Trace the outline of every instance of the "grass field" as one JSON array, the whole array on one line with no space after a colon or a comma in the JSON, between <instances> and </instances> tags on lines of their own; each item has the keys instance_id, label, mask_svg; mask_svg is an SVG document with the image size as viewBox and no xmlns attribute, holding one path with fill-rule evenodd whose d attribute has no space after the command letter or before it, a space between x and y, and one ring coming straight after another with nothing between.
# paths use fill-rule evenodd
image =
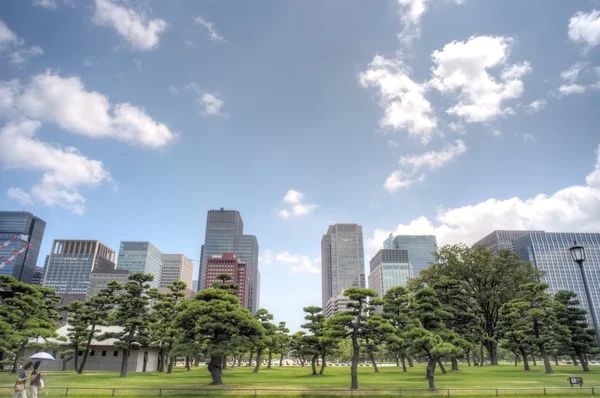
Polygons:
<instances>
[{"instance_id":1,"label":"grass field","mask_svg":"<svg viewBox=\"0 0 600 398\"><path fill-rule=\"evenodd\" d=\"M126 388L151 389L163 389L162 396L176 397L213 396L242 396L285 397L298 396L313 397L350 396L349 385L349 367L327 367L324 376L311 376L310 367L275 367L271 370L263 369L257 374L252 373L252 368L246 367L225 370L223 377L225 385L220 387L209 386L210 376L205 367L194 368L191 372L176 368L171 375L156 373L129 373L126 379L120 379L117 373L89 372L79 375L69 372L47 372L46 387L40 397L52 397L65 396L66 388L70 388L67 396L79 398L98 396L111 396L115 387L115 397L158 396L161 392L157 390L133 391ZM567 376L583 376L586 389L575 389L547 390L546 395L558 397L569 396L592 397L591 387L599 386L597 393L600 397L600 366L593 366L591 372L584 374L578 366L556 366L554 375L546 375L542 366L532 367L532 371L526 372L521 368L507 365L480 367L461 366L458 372L449 371L445 376L436 370L436 385L440 391L409 391L408 388L427 388L427 383L424 377L424 367L417 366L404 373L398 367L381 367L379 373L374 373L371 367L359 367L359 384L361 391L353 392L353 396L393 396L412 397L447 395L447 389L474 389L470 391L460 390L450 391L452 397L463 397L496 396L495 388L499 388L498 396L523 397L545 396L542 387L568 387ZM14 383L14 375L0 372L0 387L11 387ZM10 396L12 388L1 388L0 396ZM185 388L204 389L200 391L176 391ZM80 388L106 388L106 390L90 390ZM522 388L523 390L501 390L504 388ZM294 389L297 391L281 391L276 389ZM525 390L527 388L541 388L536 390ZM243 389L234 391L228 390L232 388ZM371 389L389 389L378 391ZM333 389L339 391L322 391ZM490 389L485 391L476 388Z\"/></svg>"}]
</instances>

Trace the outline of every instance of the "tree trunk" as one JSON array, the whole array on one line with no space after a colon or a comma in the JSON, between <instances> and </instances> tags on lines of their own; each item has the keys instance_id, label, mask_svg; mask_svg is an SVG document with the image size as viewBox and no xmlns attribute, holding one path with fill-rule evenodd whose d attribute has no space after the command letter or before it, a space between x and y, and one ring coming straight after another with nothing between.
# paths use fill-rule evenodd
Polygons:
<instances>
[{"instance_id":1,"label":"tree trunk","mask_svg":"<svg viewBox=\"0 0 600 398\"><path fill-rule=\"evenodd\" d=\"M535 356L532 354L531 355L534 367L535 366L537 366L537 364Z\"/></svg>"},{"instance_id":2,"label":"tree trunk","mask_svg":"<svg viewBox=\"0 0 600 398\"><path fill-rule=\"evenodd\" d=\"M261 365L262 359L262 348L259 348L257 351L256 361L256 365L253 371L253 373L258 373L259 370Z\"/></svg>"},{"instance_id":3,"label":"tree trunk","mask_svg":"<svg viewBox=\"0 0 600 398\"><path fill-rule=\"evenodd\" d=\"M571 355L571 360L572 358L573 364L574 366L578 366L579 364L577 360L577 357L575 355Z\"/></svg>"},{"instance_id":4,"label":"tree trunk","mask_svg":"<svg viewBox=\"0 0 600 398\"><path fill-rule=\"evenodd\" d=\"M396 367L400 367L400 355L396 355L395 357L396 363Z\"/></svg>"},{"instance_id":5,"label":"tree trunk","mask_svg":"<svg viewBox=\"0 0 600 398\"><path fill-rule=\"evenodd\" d=\"M238 360L238 367L241 367L241 363L243 355L239 355Z\"/></svg>"},{"instance_id":6,"label":"tree trunk","mask_svg":"<svg viewBox=\"0 0 600 398\"><path fill-rule=\"evenodd\" d=\"M550 374L554 373L549 359L548 355L545 350L544 344L542 343L543 344L538 344L538 348L542 357L544 364L545 368L545 372L546 374Z\"/></svg>"},{"instance_id":7,"label":"tree trunk","mask_svg":"<svg viewBox=\"0 0 600 398\"><path fill-rule=\"evenodd\" d=\"M518 366L519 355L516 352L514 355L514 365L515 367Z\"/></svg>"},{"instance_id":8,"label":"tree trunk","mask_svg":"<svg viewBox=\"0 0 600 398\"><path fill-rule=\"evenodd\" d=\"M471 365L470 356L470 350L467 350L465 354L466 354L466 357L467 363L469 367L473 365Z\"/></svg>"},{"instance_id":9,"label":"tree trunk","mask_svg":"<svg viewBox=\"0 0 600 398\"><path fill-rule=\"evenodd\" d=\"M314 354L311 360L312 371L312 375L317 375L316 367L316 363L318 358L318 354Z\"/></svg>"},{"instance_id":10,"label":"tree trunk","mask_svg":"<svg viewBox=\"0 0 600 398\"><path fill-rule=\"evenodd\" d=\"M326 364L326 356L324 352L322 352L321 355L321 367L319 373L321 375L325 374L324 373L324 370L327 365Z\"/></svg>"},{"instance_id":11,"label":"tree trunk","mask_svg":"<svg viewBox=\"0 0 600 398\"><path fill-rule=\"evenodd\" d=\"M250 351L249 360L247 366L251 366L252 362L252 359L254 352L253 350Z\"/></svg>"},{"instance_id":12,"label":"tree trunk","mask_svg":"<svg viewBox=\"0 0 600 398\"><path fill-rule=\"evenodd\" d=\"M433 357L429 359L428 364L426 370L426 377L428 381L429 387L429 389L434 390L435 390L435 383L434 374L437 361L437 359Z\"/></svg>"},{"instance_id":13,"label":"tree trunk","mask_svg":"<svg viewBox=\"0 0 600 398\"><path fill-rule=\"evenodd\" d=\"M527 353L526 353L524 348L520 346L519 350L523 359L524 370L527 371L531 370L530 369L527 357Z\"/></svg>"},{"instance_id":14,"label":"tree trunk","mask_svg":"<svg viewBox=\"0 0 600 398\"><path fill-rule=\"evenodd\" d=\"M212 381L211 385L219 385L223 384L222 379L222 356L211 356L208 366L208 369L211 374Z\"/></svg>"},{"instance_id":15,"label":"tree trunk","mask_svg":"<svg viewBox=\"0 0 600 398\"><path fill-rule=\"evenodd\" d=\"M270 348L269 351L268 360L267 369L271 369L272 359L272 352Z\"/></svg>"},{"instance_id":16,"label":"tree trunk","mask_svg":"<svg viewBox=\"0 0 600 398\"><path fill-rule=\"evenodd\" d=\"M577 352L577 355L581 364L582 368L584 372L590 372L587 361L585 361L581 352ZM575 365L577 365L575 357L573 357L573 358Z\"/></svg>"},{"instance_id":17,"label":"tree trunk","mask_svg":"<svg viewBox=\"0 0 600 398\"><path fill-rule=\"evenodd\" d=\"M195 356L194 359L194 366L197 367L198 367L200 362L200 358L199 356Z\"/></svg>"},{"instance_id":18,"label":"tree trunk","mask_svg":"<svg viewBox=\"0 0 600 398\"><path fill-rule=\"evenodd\" d=\"M67 363L72 359L69 359L69 360L63 359L62 367L62 371L66 371L67 369Z\"/></svg>"},{"instance_id":19,"label":"tree trunk","mask_svg":"<svg viewBox=\"0 0 600 398\"><path fill-rule=\"evenodd\" d=\"M304 367L305 365L305 360L303 356L299 356L299 359L301 363L301 366Z\"/></svg>"},{"instance_id":20,"label":"tree trunk","mask_svg":"<svg viewBox=\"0 0 600 398\"><path fill-rule=\"evenodd\" d=\"M379 373L379 372L374 355L371 352L368 354L370 359L372 363L373 368L375 373Z\"/></svg>"},{"instance_id":21,"label":"tree trunk","mask_svg":"<svg viewBox=\"0 0 600 398\"><path fill-rule=\"evenodd\" d=\"M484 347L484 343L482 342L481 341L480 348L479 356L480 358L480 366L484 366L484 362L485 362L483 354ZM487 352L490 352L490 356L492 355L490 351Z\"/></svg>"},{"instance_id":22,"label":"tree trunk","mask_svg":"<svg viewBox=\"0 0 600 398\"><path fill-rule=\"evenodd\" d=\"M172 372L175 360L175 357L168 357L167 361L168 360L169 361L168 365L167 374L171 374Z\"/></svg>"},{"instance_id":23,"label":"tree trunk","mask_svg":"<svg viewBox=\"0 0 600 398\"><path fill-rule=\"evenodd\" d=\"M555 363L555 366L559 366L558 359L557 361L557 356L553 354L552 356Z\"/></svg>"},{"instance_id":24,"label":"tree trunk","mask_svg":"<svg viewBox=\"0 0 600 398\"><path fill-rule=\"evenodd\" d=\"M78 374L82 374L85 364L87 361L90 351L92 339L93 339L96 325L94 322L91 326L91 329L89 333L87 343L86 341L86 346L84 351L82 360L79 367L76 370Z\"/></svg>"},{"instance_id":25,"label":"tree trunk","mask_svg":"<svg viewBox=\"0 0 600 398\"><path fill-rule=\"evenodd\" d=\"M279 366L281 367L282 365L283 360L284 356L284 355L282 352L280 356Z\"/></svg>"},{"instance_id":26,"label":"tree trunk","mask_svg":"<svg viewBox=\"0 0 600 398\"><path fill-rule=\"evenodd\" d=\"M165 351L163 347L161 347L160 350L160 356L161 360L160 362L158 371L160 372L164 372L164 362L166 357L165 355Z\"/></svg>"},{"instance_id":27,"label":"tree trunk","mask_svg":"<svg viewBox=\"0 0 600 398\"><path fill-rule=\"evenodd\" d=\"M358 389L358 379L357 370L359 361L359 357L360 353L358 339L358 331L356 327L353 331L351 336L352 340L352 345L353 349L351 367L351 389L354 390ZM360 316L359 319L360 321Z\"/></svg>"},{"instance_id":28,"label":"tree trunk","mask_svg":"<svg viewBox=\"0 0 600 398\"><path fill-rule=\"evenodd\" d=\"M438 358L437 361L438 364L443 374L446 374L447 372L445 368L441 359L442 358Z\"/></svg>"},{"instance_id":29,"label":"tree trunk","mask_svg":"<svg viewBox=\"0 0 600 398\"><path fill-rule=\"evenodd\" d=\"M236 363L237 359L235 355L233 355L232 358L232 363L231 367L232 369L235 368Z\"/></svg>"},{"instance_id":30,"label":"tree trunk","mask_svg":"<svg viewBox=\"0 0 600 398\"><path fill-rule=\"evenodd\" d=\"M408 358L408 363L410 368L413 368L414 366L414 365L410 356Z\"/></svg>"},{"instance_id":31,"label":"tree trunk","mask_svg":"<svg viewBox=\"0 0 600 398\"><path fill-rule=\"evenodd\" d=\"M489 355L490 365L498 365L498 346L496 342L487 340L482 342L482 345L484 345ZM483 350L481 350L481 360L482 366L484 361L483 358Z\"/></svg>"},{"instance_id":32,"label":"tree trunk","mask_svg":"<svg viewBox=\"0 0 600 398\"><path fill-rule=\"evenodd\" d=\"M123 349L122 350L122 359L120 372L120 376L121 378L125 378L127 374L128 366L128 360L130 352L130 349L126 348L125 348Z\"/></svg>"},{"instance_id":33,"label":"tree trunk","mask_svg":"<svg viewBox=\"0 0 600 398\"><path fill-rule=\"evenodd\" d=\"M223 356L222 359L222 368L224 371L227 367L227 356ZM187 358L186 356L186 360L187 362ZM186 362L186 366L187 368L187 364Z\"/></svg>"},{"instance_id":34,"label":"tree trunk","mask_svg":"<svg viewBox=\"0 0 600 398\"><path fill-rule=\"evenodd\" d=\"M402 364L403 372L407 372L406 365L406 358L404 354L401 354L401 360Z\"/></svg>"},{"instance_id":35,"label":"tree trunk","mask_svg":"<svg viewBox=\"0 0 600 398\"><path fill-rule=\"evenodd\" d=\"M454 357L452 357L451 360L451 370L456 371L460 370L459 369L458 366L458 362L456 358Z\"/></svg>"}]
</instances>

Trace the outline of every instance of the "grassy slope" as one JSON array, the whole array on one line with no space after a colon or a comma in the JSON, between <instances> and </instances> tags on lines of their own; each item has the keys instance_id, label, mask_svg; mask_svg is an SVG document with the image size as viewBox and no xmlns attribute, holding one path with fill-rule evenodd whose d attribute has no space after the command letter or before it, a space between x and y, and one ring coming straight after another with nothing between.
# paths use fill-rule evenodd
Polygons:
<instances>
[{"instance_id":1,"label":"grassy slope","mask_svg":"<svg viewBox=\"0 0 600 398\"><path fill-rule=\"evenodd\" d=\"M555 374L545 375L542 366L533 367L531 372L524 372L521 367L505 365L493 367L469 367L461 365L461 370L443 375L437 370L436 375L437 388L476 388L537 387L568 386L567 376L582 376L587 387L600 386L600 367L592 367L591 373L583 374L580 367L566 366L555 367ZM120 379L117 373L89 372L82 375L59 372L48 372L46 382L47 387L100 387L121 388L125 387L150 388L178 388L191 387L206 388L211 379L206 368L201 367L188 372L182 369L176 369L173 375L154 373L129 373L126 379ZM257 374L253 374L250 366L225 370L223 379L226 384L223 388L295 388L310 389L349 388L349 367L328 367L324 376L311 376L309 367L276 367L270 370L263 369ZM371 367L359 367L359 384L361 388L423 388L427 386L423 367L414 368L403 374L400 367L382 367L379 374L375 374ZM0 386L9 386L14 384L14 375L0 372ZM491 394L480 392L456 392L451 396L480 396ZM79 392L71 391L68 396L85 397L95 395L90 392ZM540 392L522 392L518 396L540 396ZM549 395L560 396L568 395L566 390L558 392L549 392ZM6 389L1 389L0 396L8 395ZM274 394L258 393L262 396L274 396ZM591 396L590 389L587 393L578 396ZM117 396L125 396L124 392L117 392ZM149 392L142 395L158 395ZM53 396L51 388L46 391ZM412 396L405 392L402 396ZM216 392L208 394L213 397Z\"/></svg>"}]
</instances>

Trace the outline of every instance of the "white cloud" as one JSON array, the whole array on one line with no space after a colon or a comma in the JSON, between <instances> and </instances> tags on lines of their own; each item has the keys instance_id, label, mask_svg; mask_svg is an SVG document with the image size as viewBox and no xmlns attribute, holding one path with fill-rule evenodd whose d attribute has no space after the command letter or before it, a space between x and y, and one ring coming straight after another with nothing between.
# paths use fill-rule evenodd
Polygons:
<instances>
[{"instance_id":1,"label":"white cloud","mask_svg":"<svg viewBox=\"0 0 600 398\"><path fill-rule=\"evenodd\" d=\"M578 84L563 84L565 85L561 85L558 89L558 93L552 92L553 96L560 97L573 94L580 94L584 92L585 92L586 88L585 86Z\"/></svg>"},{"instance_id":2,"label":"white cloud","mask_svg":"<svg viewBox=\"0 0 600 398\"><path fill-rule=\"evenodd\" d=\"M469 123L488 122L500 116L514 113L513 109L504 105L505 101L520 97L524 91L522 77L531 71L531 67L527 61L515 64L507 64L511 51L512 39L508 37L490 36L472 36L465 42L454 41L445 45L443 49L434 51L432 57L435 67L431 69L433 76L429 84L444 94L457 93L458 103L450 107L447 112ZM492 76L495 71L499 71L498 76Z\"/></svg>"},{"instance_id":3,"label":"white cloud","mask_svg":"<svg viewBox=\"0 0 600 398\"><path fill-rule=\"evenodd\" d=\"M287 191L282 201L287 208L279 210L278 215L280 218L285 219L289 218L293 216L299 217L308 215L312 213L318 206L315 204L310 204L305 202L304 198L304 194L298 191L292 189Z\"/></svg>"},{"instance_id":4,"label":"white cloud","mask_svg":"<svg viewBox=\"0 0 600 398\"><path fill-rule=\"evenodd\" d=\"M387 143L388 148L396 148L400 146L401 145L397 142L392 140L389 140Z\"/></svg>"},{"instance_id":5,"label":"white cloud","mask_svg":"<svg viewBox=\"0 0 600 398\"><path fill-rule=\"evenodd\" d=\"M184 41L184 45L188 47L194 47L194 43L188 39L185 39Z\"/></svg>"},{"instance_id":6,"label":"white cloud","mask_svg":"<svg viewBox=\"0 0 600 398\"><path fill-rule=\"evenodd\" d=\"M148 20L144 13L119 5L113 0L95 0L95 14L92 21L98 25L112 27L136 49L143 51L150 50L156 47L159 43L160 35L166 28L167 24L163 19L157 18Z\"/></svg>"},{"instance_id":7,"label":"white cloud","mask_svg":"<svg viewBox=\"0 0 600 398\"><path fill-rule=\"evenodd\" d=\"M532 198L522 199L515 197L507 199L491 199L472 205L466 205L462 207L438 210L436 218L432 221L424 217L420 217L406 224L400 224L393 230L379 228L374 231L366 246L373 252L379 249L391 231L396 234L435 234L440 245L463 242L467 244L472 244L495 229L537 229L555 231L600 232L600 147L598 153L594 170L586 177L584 185L574 185L560 190L550 195L540 194Z\"/></svg>"},{"instance_id":8,"label":"white cloud","mask_svg":"<svg viewBox=\"0 0 600 398\"><path fill-rule=\"evenodd\" d=\"M62 77L50 71L34 76L29 84L16 90L14 81L11 90L7 89L9 82L2 82L0 93L0 105L11 106L10 111L31 119L55 123L65 130L95 138L113 138L126 142L152 148L158 148L164 146L176 138L176 134L171 131L167 126L152 119L143 110L128 103L122 103L111 105L107 97L97 92L91 91L86 91L82 81L77 76L67 77Z\"/></svg>"},{"instance_id":9,"label":"white cloud","mask_svg":"<svg viewBox=\"0 0 600 398\"><path fill-rule=\"evenodd\" d=\"M303 256L291 253L287 251L283 251L274 255L274 262L277 263L277 262L285 264L289 267L288 272L291 274L301 274L299 273L320 274L320 268L318 264L320 264L320 259L311 259L307 256ZM273 255L272 251L271 253L272 257Z\"/></svg>"},{"instance_id":10,"label":"white cloud","mask_svg":"<svg viewBox=\"0 0 600 398\"><path fill-rule=\"evenodd\" d=\"M28 206L33 204L33 201L30 194L26 192L19 188L11 187L7 190L7 196L12 199L15 200L20 203L24 206Z\"/></svg>"},{"instance_id":11,"label":"white cloud","mask_svg":"<svg viewBox=\"0 0 600 398\"><path fill-rule=\"evenodd\" d=\"M171 85L168 90L171 95L178 95L179 91L176 87Z\"/></svg>"},{"instance_id":12,"label":"white cloud","mask_svg":"<svg viewBox=\"0 0 600 398\"><path fill-rule=\"evenodd\" d=\"M535 140L535 136L529 133L525 133L523 136L524 141L530 141Z\"/></svg>"},{"instance_id":13,"label":"white cloud","mask_svg":"<svg viewBox=\"0 0 600 398\"><path fill-rule=\"evenodd\" d=\"M215 24L211 21L206 20L200 16L199 16L194 19L194 22L202 26L207 30L210 40L217 42L229 43L228 42L228 41L223 38L216 30L215 28Z\"/></svg>"},{"instance_id":14,"label":"white cloud","mask_svg":"<svg viewBox=\"0 0 600 398\"><path fill-rule=\"evenodd\" d=\"M528 104L525 108L528 113L534 113L544 109L547 104L547 100L538 99L540 100L535 100Z\"/></svg>"},{"instance_id":15,"label":"white cloud","mask_svg":"<svg viewBox=\"0 0 600 398\"><path fill-rule=\"evenodd\" d=\"M492 133L493 137L497 137L495 138L502 136L502 132L499 130L495 129L491 131L493 132Z\"/></svg>"},{"instance_id":16,"label":"white cloud","mask_svg":"<svg viewBox=\"0 0 600 398\"><path fill-rule=\"evenodd\" d=\"M43 55L44 53L40 46L36 45L28 48L21 48L14 51L10 56L10 64L21 65L27 62L31 58L38 55Z\"/></svg>"},{"instance_id":17,"label":"white cloud","mask_svg":"<svg viewBox=\"0 0 600 398\"><path fill-rule=\"evenodd\" d=\"M73 147L63 147L39 141L35 138L35 134L42 124L38 121L24 119L17 122L12 122L4 126L0 131L0 163L6 169L17 169L44 172L41 181L31 187L30 193L17 188L9 188L8 195L12 198L21 201L37 201L49 206L62 206L78 214L83 214L85 207L85 199L80 192L80 188L93 188L111 180L110 174L105 170L102 162L90 159L81 154Z\"/></svg>"},{"instance_id":18,"label":"white cloud","mask_svg":"<svg viewBox=\"0 0 600 398\"><path fill-rule=\"evenodd\" d=\"M269 265L274 261L275 255L272 250L268 249L267 249L260 253L259 254L259 264L260 266Z\"/></svg>"},{"instance_id":19,"label":"white cloud","mask_svg":"<svg viewBox=\"0 0 600 398\"><path fill-rule=\"evenodd\" d=\"M57 4L56 0L34 0L33 3L34 6L37 6L48 9L56 9L58 5Z\"/></svg>"},{"instance_id":20,"label":"white cloud","mask_svg":"<svg viewBox=\"0 0 600 398\"><path fill-rule=\"evenodd\" d=\"M464 124L455 122L451 122L447 124L447 127L452 131L460 134L462 133L464 134L465 127Z\"/></svg>"},{"instance_id":21,"label":"white cloud","mask_svg":"<svg viewBox=\"0 0 600 398\"><path fill-rule=\"evenodd\" d=\"M568 34L570 39L575 42L583 42L589 47L593 47L600 44L600 11L596 10L592 10L588 14L581 11L576 13L570 18L568 28Z\"/></svg>"},{"instance_id":22,"label":"white cloud","mask_svg":"<svg viewBox=\"0 0 600 398\"><path fill-rule=\"evenodd\" d=\"M399 191L400 189L407 188L418 182L423 182L426 176L422 175L416 177L411 173L407 173L401 170L398 170L391 173L386 180L383 186L386 191L393 193Z\"/></svg>"},{"instance_id":23,"label":"white cloud","mask_svg":"<svg viewBox=\"0 0 600 398\"><path fill-rule=\"evenodd\" d=\"M136 59L133 60L133 61L135 65L137 70L142 70L142 66L143 64L142 60Z\"/></svg>"},{"instance_id":24,"label":"white cloud","mask_svg":"<svg viewBox=\"0 0 600 398\"><path fill-rule=\"evenodd\" d=\"M359 74L360 84L364 87L373 87L379 89L380 105L384 110L384 115L379 123L381 127L397 130L405 130L412 136L418 137L424 144L429 141L434 130L437 126L437 120L433 114L433 106L425 97L425 85L414 82L408 75L407 67L399 60L391 60L377 54L373 59L367 70Z\"/></svg>"},{"instance_id":25,"label":"white cloud","mask_svg":"<svg viewBox=\"0 0 600 398\"><path fill-rule=\"evenodd\" d=\"M583 69L587 67L588 63L586 62L576 62L568 68L561 72L560 76L563 81L570 83L574 83L577 79L580 73Z\"/></svg>"},{"instance_id":26,"label":"white cloud","mask_svg":"<svg viewBox=\"0 0 600 398\"><path fill-rule=\"evenodd\" d=\"M420 31L420 22L423 15L424 15L428 8L430 0L397 0L401 13L401 21L403 25L403 30L398 36L401 41L406 45L410 44L414 39L419 37ZM462 4L464 0L454 0L454 3L458 4Z\"/></svg>"},{"instance_id":27,"label":"white cloud","mask_svg":"<svg viewBox=\"0 0 600 398\"><path fill-rule=\"evenodd\" d=\"M402 156L399 162L401 165L410 167L414 170L425 168L430 169L440 168L457 156L463 155L467 151L467 147L462 140L456 140L452 146L452 144L448 145L443 149L439 151L430 151L419 155L415 154Z\"/></svg>"},{"instance_id":28,"label":"white cloud","mask_svg":"<svg viewBox=\"0 0 600 398\"><path fill-rule=\"evenodd\" d=\"M225 115L221 113L221 109L224 105L224 101L219 98L219 93L214 93L214 94L201 90L197 83L191 82L184 87L196 93L197 97L196 102L199 107L199 112L206 116L212 116Z\"/></svg>"},{"instance_id":29,"label":"white cloud","mask_svg":"<svg viewBox=\"0 0 600 398\"><path fill-rule=\"evenodd\" d=\"M0 21L0 51L7 51L10 64L20 66L27 62L31 58L35 56L45 54L40 46L36 45L26 48L24 40L19 38L1 19Z\"/></svg>"},{"instance_id":30,"label":"white cloud","mask_svg":"<svg viewBox=\"0 0 600 398\"><path fill-rule=\"evenodd\" d=\"M16 43L18 39L17 35L0 19L0 49L8 45Z\"/></svg>"}]
</instances>

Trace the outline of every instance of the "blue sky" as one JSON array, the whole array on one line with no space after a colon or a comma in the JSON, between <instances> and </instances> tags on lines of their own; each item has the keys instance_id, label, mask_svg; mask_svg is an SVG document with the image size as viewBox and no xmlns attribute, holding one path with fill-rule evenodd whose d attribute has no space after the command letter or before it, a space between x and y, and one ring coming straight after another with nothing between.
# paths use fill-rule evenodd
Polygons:
<instances>
[{"instance_id":1,"label":"blue sky","mask_svg":"<svg viewBox=\"0 0 600 398\"><path fill-rule=\"evenodd\" d=\"M206 210L222 207L242 211L246 233L257 235L261 251L261 304L296 330L302 321L302 306L320 303L320 239L330 222L354 222L363 224L367 263L388 233L436 233L439 243L472 242L497 228L538 228L553 231L600 231L600 167L598 163L600 71L600 4L593 1L359 0L235 2L231 1L57 0L5 0L0 8L0 209L27 209L48 222L40 265L54 238L98 239L117 250L120 240L149 240L164 252L181 253L197 260L204 237Z\"/></svg>"}]
</instances>

